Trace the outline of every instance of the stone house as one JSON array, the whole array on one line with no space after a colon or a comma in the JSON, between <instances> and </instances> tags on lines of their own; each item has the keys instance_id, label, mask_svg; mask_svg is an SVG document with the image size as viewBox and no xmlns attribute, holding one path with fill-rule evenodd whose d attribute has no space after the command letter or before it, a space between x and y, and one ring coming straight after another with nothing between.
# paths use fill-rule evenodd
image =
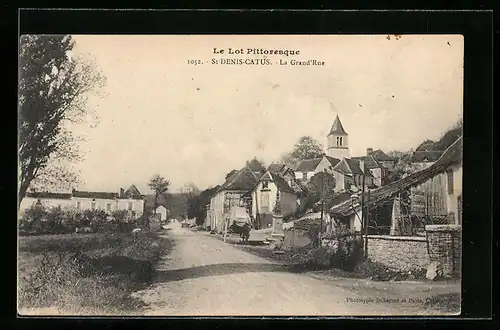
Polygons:
<instances>
[{"instance_id":1,"label":"stone house","mask_svg":"<svg viewBox=\"0 0 500 330\"><path fill-rule=\"evenodd\" d=\"M371 156L378 162L386 168L390 170L394 169L395 166L397 162L397 160L391 157L390 157L384 152L380 149L374 150L371 148L367 148L367 156Z\"/></svg>"},{"instance_id":2,"label":"stone house","mask_svg":"<svg viewBox=\"0 0 500 330\"><path fill-rule=\"evenodd\" d=\"M282 175L272 170L277 168L270 166L267 171L259 180L250 193L251 197L251 204L250 206L251 214L259 229L269 227L272 223L272 215L276 202L278 194L280 198L280 204L285 218L301 210L305 207L306 190L295 178L292 171L281 171Z\"/></svg>"},{"instance_id":3,"label":"stone house","mask_svg":"<svg viewBox=\"0 0 500 330\"><path fill-rule=\"evenodd\" d=\"M247 163L247 165L227 178L224 184L219 188L211 199L210 204L210 229L218 233L222 233L224 231L225 219L232 206L245 206L245 201L243 196L253 189L259 180L258 172L249 167Z\"/></svg>"},{"instance_id":4,"label":"stone house","mask_svg":"<svg viewBox=\"0 0 500 330\"><path fill-rule=\"evenodd\" d=\"M387 174L387 169L380 163L371 155L354 157L351 158L359 163L363 162L366 167L370 172L373 177L373 184L377 187L382 186L383 180Z\"/></svg>"}]
</instances>

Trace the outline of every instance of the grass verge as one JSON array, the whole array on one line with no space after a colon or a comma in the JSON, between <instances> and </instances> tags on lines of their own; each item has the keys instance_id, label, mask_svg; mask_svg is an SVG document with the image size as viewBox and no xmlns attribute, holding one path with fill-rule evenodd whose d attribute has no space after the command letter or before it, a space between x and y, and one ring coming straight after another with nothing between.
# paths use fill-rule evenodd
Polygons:
<instances>
[{"instance_id":1,"label":"grass verge","mask_svg":"<svg viewBox=\"0 0 500 330\"><path fill-rule=\"evenodd\" d=\"M37 313L37 310L49 308L61 314L70 315L124 315L137 314L143 306L141 301L131 297L130 293L148 286L154 277L156 261L171 249L171 242L155 232L143 232L137 235L127 234L51 235L32 237L20 237L19 244L18 284L18 311L22 314Z\"/></svg>"}]
</instances>

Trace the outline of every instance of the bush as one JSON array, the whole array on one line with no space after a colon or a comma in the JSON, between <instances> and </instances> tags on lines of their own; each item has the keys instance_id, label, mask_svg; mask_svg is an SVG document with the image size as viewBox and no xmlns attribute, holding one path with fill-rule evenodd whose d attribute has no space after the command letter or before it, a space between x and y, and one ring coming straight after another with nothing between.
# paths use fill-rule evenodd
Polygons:
<instances>
[{"instance_id":1,"label":"bush","mask_svg":"<svg viewBox=\"0 0 500 330\"><path fill-rule=\"evenodd\" d=\"M415 280L424 279L426 274L426 269L423 268L404 271L402 270L397 270L389 268L379 263L367 260L357 265L355 270L364 277L372 280L379 281L392 281Z\"/></svg>"},{"instance_id":2,"label":"bush","mask_svg":"<svg viewBox=\"0 0 500 330\"><path fill-rule=\"evenodd\" d=\"M127 210L119 210L112 213L112 220L108 221L108 214L103 210L89 210L80 211L72 207L66 208L62 208L58 206L50 208L32 206L25 211L19 222L20 236L30 235L55 234L74 233L76 228L90 227L93 232L130 232L139 224L135 218L135 213L130 214Z\"/></svg>"},{"instance_id":3,"label":"bush","mask_svg":"<svg viewBox=\"0 0 500 330\"><path fill-rule=\"evenodd\" d=\"M91 242L84 242L76 236L67 234L67 239L59 239L63 235L58 235L49 241L45 239L34 238L44 243L44 249L40 249L39 242L35 242L37 250L42 251L40 264L31 263L33 269L27 269L20 273L19 284L19 309L26 308L50 307L59 309L66 313L91 314L126 314L133 311L137 311L141 306L141 302L132 298L131 292L143 288L149 284L155 270L154 265L163 253L170 248L170 242L152 233L145 233L135 237L129 234L112 235L113 240L95 235ZM23 238L28 242L33 243L31 238ZM19 260L25 260L22 255ZM100 240L97 245L95 239ZM27 250L21 250L22 254ZM32 246L29 251L34 250Z\"/></svg>"}]
</instances>

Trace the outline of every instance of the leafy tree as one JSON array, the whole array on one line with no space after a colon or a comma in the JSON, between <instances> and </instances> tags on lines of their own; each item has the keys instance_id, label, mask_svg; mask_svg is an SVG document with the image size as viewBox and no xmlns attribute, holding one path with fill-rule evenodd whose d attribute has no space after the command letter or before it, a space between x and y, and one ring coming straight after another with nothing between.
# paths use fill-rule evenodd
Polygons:
<instances>
[{"instance_id":1,"label":"leafy tree","mask_svg":"<svg viewBox=\"0 0 500 330\"><path fill-rule=\"evenodd\" d=\"M151 177L149 182L148 185L150 189L154 192L154 200L153 217L157 216L156 215L156 209L158 206L158 197L161 196L166 196L167 193L170 185L170 181L167 180L163 177L158 174L156 174ZM149 219L147 219L145 224L148 228L149 226Z\"/></svg>"},{"instance_id":2,"label":"leafy tree","mask_svg":"<svg viewBox=\"0 0 500 330\"><path fill-rule=\"evenodd\" d=\"M308 201L310 203L316 203L321 202L323 205L322 210L326 210L330 209L334 205L331 205L335 191L336 181L332 174L325 171L317 173L312 177L308 185L309 196Z\"/></svg>"},{"instance_id":3,"label":"leafy tree","mask_svg":"<svg viewBox=\"0 0 500 330\"><path fill-rule=\"evenodd\" d=\"M75 180L75 176L62 169L65 161L76 161L80 159L81 154L77 144L81 141L71 133L65 124L80 122L88 115L94 112L86 106L89 94L104 86L106 80L97 69L96 65L83 58L72 56L72 51L75 45L74 39L67 35L23 35L20 40L19 63L19 101L18 105L19 119L19 144L18 149L20 166L18 196L18 208L27 190L35 179L57 183L67 183Z\"/></svg>"},{"instance_id":4,"label":"leafy tree","mask_svg":"<svg viewBox=\"0 0 500 330\"><path fill-rule=\"evenodd\" d=\"M290 153L286 154L282 157L282 161L286 163L293 163L301 160L321 157L324 154L323 149L321 144L310 136L302 136L294 146L293 150Z\"/></svg>"}]
</instances>

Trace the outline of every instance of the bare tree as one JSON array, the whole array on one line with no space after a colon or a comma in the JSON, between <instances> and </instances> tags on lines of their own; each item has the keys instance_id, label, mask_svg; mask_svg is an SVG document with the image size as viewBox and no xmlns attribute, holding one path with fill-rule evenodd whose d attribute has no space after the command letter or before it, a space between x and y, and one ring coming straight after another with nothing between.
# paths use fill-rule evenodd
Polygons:
<instances>
[{"instance_id":1,"label":"bare tree","mask_svg":"<svg viewBox=\"0 0 500 330\"><path fill-rule=\"evenodd\" d=\"M92 109L87 108L87 100L90 93L95 92L105 84L105 79L97 69L96 65L84 58L72 56L72 51L75 45L74 39L67 35L46 36L40 35L23 35L20 40L19 65L19 101L18 105L19 117L18 127L19 131L19 144L18 148L20 168L18 194L18 208L31 183L38 178L40 183L73 182L78 175L62 170L65 160L71 162L81 160L81 155L78 145L81 141L72 134L65 124L81 122L88 114L96 116Z\"/></svg>"}]
</instances>

